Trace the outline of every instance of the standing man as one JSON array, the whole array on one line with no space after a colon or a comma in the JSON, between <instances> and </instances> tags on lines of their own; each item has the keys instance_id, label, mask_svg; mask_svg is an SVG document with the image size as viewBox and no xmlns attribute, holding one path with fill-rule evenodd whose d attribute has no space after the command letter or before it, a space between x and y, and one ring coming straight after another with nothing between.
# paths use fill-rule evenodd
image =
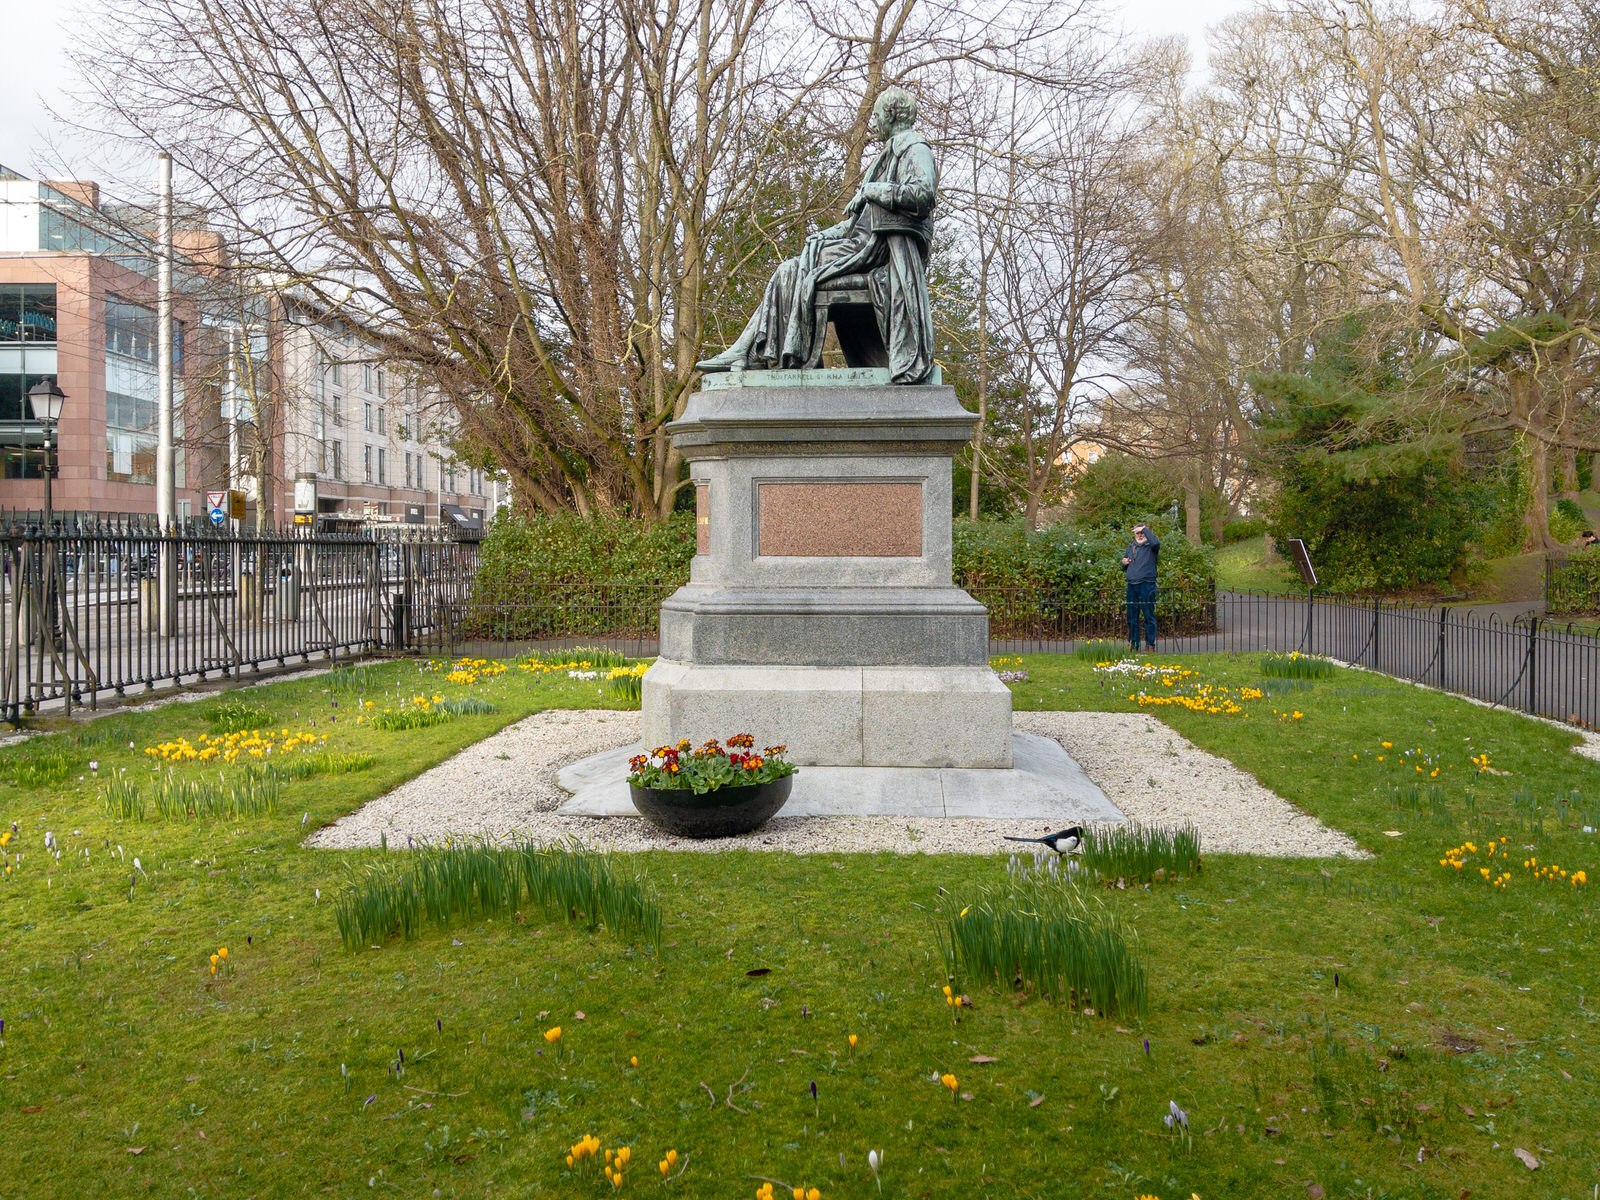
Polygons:
<instances>
[{"instance_id":1,"label":"standing man","mask_svg":"<svg viewBox=\"0 0 1600 1200\"><path fill-rule=\"evenodd\" d=\"M1138 652L1142 628L1146 651L1154 651L1156 632L1155 613L1158 561L1160 542L1147 525L1141 523L1134 526L1132 543L1127 547L1122 562L1127 584L1126 596L1128 629L1131 649Z\"/></svg>"}]
</instances>

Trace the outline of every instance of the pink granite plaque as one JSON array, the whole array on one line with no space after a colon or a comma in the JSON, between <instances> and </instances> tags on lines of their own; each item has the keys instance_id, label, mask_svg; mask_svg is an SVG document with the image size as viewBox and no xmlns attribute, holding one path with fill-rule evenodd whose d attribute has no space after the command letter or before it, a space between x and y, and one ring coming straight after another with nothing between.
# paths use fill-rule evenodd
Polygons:
<instances>
[{"instance_id":1,"label":"pink granite plaque","mask_svg":"<svg viewBox=\"0 0 1600 1200\"><path fill-rule=\"evenodd\" d=\"M758 555L763 556L868 557L919 557L922 553L922 485L916 482L838 482L822 483L760 483L758 490Z\"/></svg>"}]
</instances>

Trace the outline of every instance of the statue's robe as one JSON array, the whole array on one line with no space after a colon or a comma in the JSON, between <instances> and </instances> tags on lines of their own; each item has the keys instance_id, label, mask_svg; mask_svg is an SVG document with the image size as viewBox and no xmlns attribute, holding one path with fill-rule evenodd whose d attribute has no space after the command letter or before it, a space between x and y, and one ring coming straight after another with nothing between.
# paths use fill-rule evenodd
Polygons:
<instances>
[{"instance_id":1,"label":"statue's robe","mask_svg":"<svg viewBox=\"0 0 1600 1200\"><path fill-rule=\"evenodd\" d=\"M931 238L938 179L937 165L927 139L912 129L892 135L865 171L863 183L888 185L883 204L867 200L854 216L809 236L801 254L782 263L771 278L761 303L738 341L746 344L746 364L753 369L797 368L807 366L815 334L815 297L819 285L844 276L865 274L888 361L891 382L906 384L922 383L933 371L933 326L925 272Z\"/></svg>"}]
</instances>

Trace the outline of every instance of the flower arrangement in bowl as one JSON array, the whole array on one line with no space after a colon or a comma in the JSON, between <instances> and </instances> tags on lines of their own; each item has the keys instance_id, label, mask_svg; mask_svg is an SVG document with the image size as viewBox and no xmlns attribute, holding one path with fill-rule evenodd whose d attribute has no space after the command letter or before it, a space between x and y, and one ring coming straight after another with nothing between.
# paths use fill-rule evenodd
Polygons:
<instances>
[{"instance_id":1,"label":"flower arrangement in bowl","mask_svg":"<svg viewBox=\"0 0 1600 1200\"><path fill-rule=\"evenodd\" d=\"M752 735L735 733L722 744L713 738L694 748L688 738L631 759L629 782L633 803L640 813L665 832L684 837L720 837L749 832L767 822L788 800L796 767L784 758L786 747L778 744L756 752Z\"/></svg>"}]
</instances>

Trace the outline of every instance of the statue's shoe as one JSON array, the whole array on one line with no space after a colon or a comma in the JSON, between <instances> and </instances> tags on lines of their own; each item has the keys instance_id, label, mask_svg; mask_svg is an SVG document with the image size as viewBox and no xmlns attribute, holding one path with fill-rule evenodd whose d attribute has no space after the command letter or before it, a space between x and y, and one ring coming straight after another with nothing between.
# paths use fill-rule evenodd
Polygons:
<instances>
[{"instance_id":1,"label":"statue's shoe","mask_svg":"<svg viewBox=\"0 0 1600 1200\"><path fill-rule=\"evenodd\" d=\"M728 349L719 354L696 363L696 369L703 373L712 373L725 372L746 366L746 352L736 346Z\"/></svg>"}]
</instances>

